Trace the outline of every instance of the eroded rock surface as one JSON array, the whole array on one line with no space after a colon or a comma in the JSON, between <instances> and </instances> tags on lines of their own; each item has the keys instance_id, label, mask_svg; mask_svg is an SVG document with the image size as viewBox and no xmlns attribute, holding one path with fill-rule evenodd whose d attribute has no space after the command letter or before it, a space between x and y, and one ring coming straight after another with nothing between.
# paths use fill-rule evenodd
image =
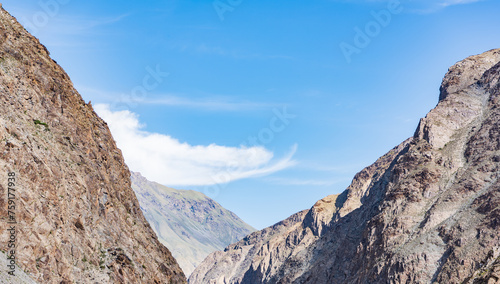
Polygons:
<instances>
[{"instance_id":1,"label":"eroded rock surface","mask_svg":"<svg viewBox=\"0 0 500 284\"><path fill-rule=\"evenodd\" d=\"M189 283L446 283L500 283L499 270L500 264L500 160L500 50L496 49L464 60L451 67L443 81L439 103L420 123L414 136L397 147L355 176L351 185L340 195L326 198L307 211L291 217L294 221L287 228L277 225L252 234L257 241L251 243L243 241L227 247L225 251L211 254L191 275Z\"/></svg>"},{"instance_id":2,"label":"eroded rock surface","mask_svg":"<svg viewBox=\"0 0 500 284\"><path fill-rule=\"evenodd\" d=\"M105 122L96 115L90 103L85 103L74 88L67 74L50 57L47 49L25 30L16 20L0 7L0 214L2 221L0 232L2 250L7 251L8 234L6 230L7 204L7 172L16 173L17 260L19 267L39 283L186 283L184 275L167 248L162 245L141 212L137 199L131 188L130 174Z\"/></svg>"}]
</instances>

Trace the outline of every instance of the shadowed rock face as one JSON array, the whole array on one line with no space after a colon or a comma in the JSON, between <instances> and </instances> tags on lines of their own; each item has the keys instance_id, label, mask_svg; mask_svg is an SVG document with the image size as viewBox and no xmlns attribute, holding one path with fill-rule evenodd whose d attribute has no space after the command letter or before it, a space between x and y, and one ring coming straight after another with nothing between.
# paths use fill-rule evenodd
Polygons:
<instances>
[{"instance_id":1,"label":"shadowed rock face","mask_svg":"<svg viewBox=\"0 0 500 284\"><path fill-rule=\"evenodd\" d=\"M397 147L355 176L351 185L340 196L331 196L319 202L311 209L293 216L283 224L268 228L226 248L224 252L213 253L192 273L189 283L203 283L500 283L500 147L500 50L492 50L482 54L468 58L451 67L443 81L439 103L420 123L415 135Z\"/></svg>"},{"instance_id":2,"label":"shadowed rock face","mask_svg":"<svg viewBox=\"0 0 500 284\"><path fill-rule=\"evenodd\" d=\"M90 103L86 104L78 94L64 70L51 59L47 50L4 10L0 8L0 174L0 217L6 218L7 172L16 172L17 262L21 269L39 283L186 283L184 275L169 251L159 241L144 217L130 183L130 174L105 122L96 115ZM8 239L7 227L2 225L0 229L0 239ZM2 250L7 251L6 242L1 241Z\"/></svg>"}]
</instances>

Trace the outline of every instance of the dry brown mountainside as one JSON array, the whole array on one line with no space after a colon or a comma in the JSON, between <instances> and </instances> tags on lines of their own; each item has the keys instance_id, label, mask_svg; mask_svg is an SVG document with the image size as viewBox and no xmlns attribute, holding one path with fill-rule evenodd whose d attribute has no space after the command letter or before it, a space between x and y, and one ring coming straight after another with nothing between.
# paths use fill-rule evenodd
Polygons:
<instances>
[{"instance_id":1,"label":"dry brown mountainside","mask_svg":"<svg viewBox=\"0 0 500 284\"><path fill-rule=\"evenodd\" d=\"M2 251L10 254L7 241L10 237L7 221L8 172L15 173L15 190L16 246L15 255L18 266L15 270L20 278L10 278L3 266L0 280L4 283L21 283L26 274L39 283L186 283L185 276L167 248L161 244L140 210L138 202L131 188L130 174L105 122L96 115L90 104L86 104L73 86L67 74L49 56L48 51L9 14L0 7L0 215L2 219L0 234Z\"/></svg>"},{"instance_id":2,"label":"dry brown mountainside","mask_svg":"<svg viewBox=\"0 0 500 284\"><path fill-rule=\"evenodd\" d=\"M273 226L252 234L242 240L208 256L189 277L189 284L214 283L444 283L494 284L500 281L500 48L465 59L450 68L442 83L438 105L422 119L413 137L405 141L355 176L352 183L342 194L329 196L317 202L311 209L296 214Z\"/></svg>"}]
</instances>

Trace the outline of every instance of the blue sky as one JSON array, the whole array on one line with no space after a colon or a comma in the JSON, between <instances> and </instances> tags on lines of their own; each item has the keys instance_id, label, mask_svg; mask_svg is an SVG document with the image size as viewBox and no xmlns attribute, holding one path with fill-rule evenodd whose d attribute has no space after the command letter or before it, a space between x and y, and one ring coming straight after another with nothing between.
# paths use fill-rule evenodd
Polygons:
<instances>
[{"instance_id":1,"label":"blue sky","mask_svg":"<svg viewBox=\"0 0 500 284\"><path fill-rule=\"evenodd\" d=\"M429 0L401 1L398 5L392 1L249 1L245 0L197 1L82 1L68 0L18 1L4 0L2 5L47 46L52 56L68 73L85 100L91 101L100 115L107 120L131 170L140 171L148 178L176 188L201 190L255 227L263 228L311 206L322 197L343 191L355 173L413 134L418 122L437 102L440 82L448 67L465 57L499 47L500 5L499 1Z\"/></svg>"}]
</instances>

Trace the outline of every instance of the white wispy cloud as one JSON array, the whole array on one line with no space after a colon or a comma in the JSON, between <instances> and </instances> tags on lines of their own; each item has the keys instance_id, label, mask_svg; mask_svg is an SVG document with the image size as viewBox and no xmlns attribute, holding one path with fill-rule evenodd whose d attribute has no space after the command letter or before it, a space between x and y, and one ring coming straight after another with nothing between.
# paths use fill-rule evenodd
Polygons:
<instances>
[{"instance_id":1,"label":"white wispy cloud","mask_svg":"<svg viewBox=\"0 0 500 284\"><path fill-rule=\"evenodd\" d=\"M274 59L280 59L289 60L294 58L286 55L272 54L264 54L244 51L236 50L231 50L223 48L219 46L212 46L205 43L202 43L197 46L193 48L196 53L222 56L231 57L235 59L255 59L259 60Z\"/></svg>"},{"instance_id":2,"label":"white wispy cloud","mask_svg":"<svg viewBox=\"0 0 500 284\"><path fill-rule=\"evenodd\" d=\"M447 0L435 1L427 0L413 1L407 0L409 1L401 1L402 4L408 7L407 11L422 14L426 14L438 12L446 8L458 5L470 4L482 1L484 0Z\"/></svg>"},{"instance_id":3,"label":"white wispy cloud","mask_svg":"<svg viewBox=\"0 0 500 284\"><path fill-rule=\"evenodd\" d=\"M482 0L445 0L440 3L441 6L446 7L454 5L458 5L465 4L473 3L481 1Z\"/></svg>"},{"instance_id":4,"label":"white wispy cloud","mask_svg":"<svg viewBox=\"0 0 500 284\"><path fill-rule=\"evenodd\" d=\"M71 36L72 35L94 35L103 33L99 28L117 23L130 16L130 13L103 17L88 17L76 14L72 15L68 15L61 12L65 5L53 5L48 8L40 5L37 6L33 4L28 8L14 4L10 4L18 19L30 32L38 34L59 35ZM41 20L43 14L43 21Z\"/></svg>"},{"instance_id":5,"label":"white wispy cloud","mask_svg":"<svg viewBox=\"0 0 500 284\"><path fill-rule=\"evenodd\" d=\"M399 0L399 1L405 12L409 13L424 14L434 13L440 11L445 8L458 5L469 4L480 2L486 0ZM364 3L368 4L381 3L385 4L388 0L331 0L337 2L343 2Z\"/></svg>"},{"instance_id":6,"label":"white wispy cloud","mask_svg":"<svg viewBox=\"0 0 500 284\"><path fill-rule=\"evenodd\" d=\"M268 109L285 105L284 103L278 103L260 102L234 99L235 95L231 97L218 95L210 95L199 98L193 98L187 95L171 94L156 95L142 98L136 98L130 94L124 93L111 92L100 90L90 87L79 85L75 87L87 98L97 99L101 102L109 102L110 105L125 106L132 108L141 105L149 105L164 106L179 107L209 111L247 111Z\"/></svg>"},{"instance_id":7,"label":"white wispy cloud","mask_svg":"<svg viewBox=\"0 0 500 284\"><path fill-rule=\"evenodd\" d=\"M110 25L117 23L130 16L130 14L123 14L121 15L107 17L93 18L82 17L80 16L72 16L60 15L51 19L44 32L55 34L69 36L67 35L76 36L88 35L92 36L109 34L111 32L103 32L102 27Z\"/></svg>"},{"instance_id":8,"label":"white wispy cloud","mask_svg":"<svg viewBox=\"0 0 500 284\"><path fill-rule=\"evenodd\" d=\"M200 109L218 111L236 111L247 110L262 109L267 108L276 107L277 104L264 103L247 101L237 101L230 99L221 97L217 98L213 97L212 98L192 99L188 99L184 97L180 96L170 95L164 95L158 98L146 99L139 103L169 106L177 106Z\"/></svg>"},{"instance_id":9,"label":"white wispy cloud","mask_svg":"<svg viewBox=\"0 0 500 284\"><path fill-rule=\"evenodd\" d=\"M170 136L158 133L152 133L143 130L144 126L139 121L138 115L129 111L111 111L109 105L99 104L93 108L106 121L119 147L122 151L126 162L131 170L140 172L149 179L169 186L208 185L231 182L239 179L269 175L290 167L296 164L293 157L297 149L296 144L291 148L288 154L279 159L275 158L273 153L263 147L227 147L214 144L208 145L191 145L180 141Z\"/></svg>"},{"instance_id":10,"label":"white wispy cloud","mask_svg":"<svg viewBox=\"0 0 500 284\"><path fill-rule=\"evenodd\" d=\"M224 47L203 42L183 41L172 41L168 43L167 42L166 47L172 50L180 52L188 52L194 54L201 55L205 55L225 57L240 60L293 60L296 59L292 56L282 54L270 54L260 53L248 50L238 48L234 47L224 46Z\"/></svg>"},{"instance_id":11,"label":"white wispy cloud","mask_svg":"<svg viewBox=\"0 0 500 284\"><path fill-rule=\"evenodd\" d=\"M349 181L346 179L310 179L290 178L270 177L265 179L267 180L267 181L274 184L284 185L297 186L331 186L342 182Z\"/></svg>"}]
</instances>

